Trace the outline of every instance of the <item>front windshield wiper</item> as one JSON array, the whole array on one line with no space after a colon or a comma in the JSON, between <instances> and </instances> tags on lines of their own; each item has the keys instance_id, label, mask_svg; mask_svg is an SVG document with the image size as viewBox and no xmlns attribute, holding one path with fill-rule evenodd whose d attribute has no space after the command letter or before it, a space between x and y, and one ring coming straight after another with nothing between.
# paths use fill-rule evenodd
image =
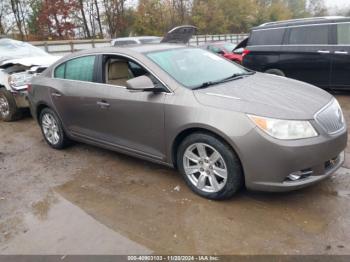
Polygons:
<instances>
[{"instance_id":1,"label":"front windshield wiper","mask_svg":"<svg viewBox=\"0 0 350 262\"><path fill-rule=\"evenodd\" d=\"M230 81L239 79L245 76L252 75L256 73L253 71L248 71L250 72L240 73L236 73L226 78L216 81L211 81L205 82L200 85L199 85L195 87L191 89L193 90L202 89L211 86L223 83Z\"/></svg>"}]
</instances>

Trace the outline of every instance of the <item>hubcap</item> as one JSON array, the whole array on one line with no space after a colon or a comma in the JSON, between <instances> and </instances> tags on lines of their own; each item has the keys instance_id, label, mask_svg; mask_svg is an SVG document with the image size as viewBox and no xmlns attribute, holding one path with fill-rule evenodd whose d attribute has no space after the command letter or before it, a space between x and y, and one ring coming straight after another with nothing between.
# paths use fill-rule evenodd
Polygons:
<instances>
[{"instance_id":1,"label":"hubcap","mask_svg":"<svg viewBox=\"0 0 350 262\"><path fill-rule=\"evenodd\" d=\"M226 164L223 158L219 152L213 147L203 143L195 143L187 148L183 157L183 160L185 173L193 185L198 189L205 192L213 193L218 192L226 185L227 179L227 169Z\"/></svg>"},{"instance_id":2,"label":"hubcap","mask_svg":"<svg viewBox=\"0 0 350 262\"><path fill-rule=\"evenodd\" d=\"M2 117L7 117L9 115L10 111L9 104L6 98L7 97L1 96L0 97L0 113Z\"/></svg>"},{"instance_id":3,"label":"hubcap","mask_svg":"<svg viewBox=\"0 0 350 262\"><path fill-rule=\"evenodd\" d=\"M54 117L50 114L47 113L43 115L42 120L42 126L44 134L46 138L49 142L50 144L55 145L59 142L60 137L59 130L57 123Z\"/></svg>"}]
</instances>

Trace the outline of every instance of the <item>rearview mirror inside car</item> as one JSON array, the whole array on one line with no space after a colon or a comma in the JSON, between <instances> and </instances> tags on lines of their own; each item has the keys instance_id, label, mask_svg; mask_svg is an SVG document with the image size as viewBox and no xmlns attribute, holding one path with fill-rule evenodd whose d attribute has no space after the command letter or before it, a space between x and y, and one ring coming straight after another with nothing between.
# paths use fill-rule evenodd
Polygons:
<instances>
[{"instance_id":1,"label":"rearview mirror inside car","mask_svg":"<svg viewBox=\"0 0 350 262\"><path fill-rule=\"evenodd\" d=\"M143 75L129 80L126 83L127 90L128 89L134 91L138 91L143 92L141 91L158 92L162 92L165 90L162 88L156 87L154 83L152 81L148 76Z\"/></svg>"}]
</instances>

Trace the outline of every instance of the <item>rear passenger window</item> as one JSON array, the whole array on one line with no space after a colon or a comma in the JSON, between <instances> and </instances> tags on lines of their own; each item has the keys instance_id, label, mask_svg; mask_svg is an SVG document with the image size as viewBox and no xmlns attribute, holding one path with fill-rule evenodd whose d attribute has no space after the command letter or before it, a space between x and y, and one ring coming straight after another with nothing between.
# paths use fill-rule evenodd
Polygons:
<instances>
[{"instance_id":1,"label":"rear passenger window","mask_svg":"<svg viewBox=\"0 0 350 262\"><path fill-rule=\"evenodd\" d=\"M249 41L249 45L281 45L283 40L284 32L285 31L282 27L278 29L261 30L253 31L252 33Z\"/></svg>"},{"instance_id":2,"label":"rear passenger window","mask_svg":"<svg viewBox=\"0 0 350 262\"><path fill-rule=\"evenodd\" d=\"M65 63L61 65L56 68L54 73L54 77L57 78L63 78L64 80L65 70L65 66L66 64Z\"/></svg>"},{"instance_id":3,"label":"rear passenger window","mask_svg":"<svg viewBox=\"0 0 350 262\"><path fill-rule=\"evenodd\" d=\"M82 81L93 82L94 71L95 57L96 56L86 56L84 57L76 58L68 61L65 63L59 66L55 69L54 76L56 78L62 78L72 80L77 80Z\"/></svg>"},{"instance_id":4,"label":"rear passenger window","mask_svg":"<svg viewBox=\"0 0 350 262\"><path fill-rule=\"evenodd\" d=\"M346 45L350 44L350 24L338 24L337 27L337 43L340 45Z\"/></svg>"},{"instance_id":5,"label":"rear passenger window","mask_svg":"<svg viewBox=\"0 0 350 262\"><path fill-rule=\"evenodd\" d=\"M328 41L329 37L328 36L329 28L326 24L322 26L304 26L291 28L290 31L289 39L288 44L293 45L308 45L317 44L326 45L330 42Z\"/></svg>"}]
</instances>

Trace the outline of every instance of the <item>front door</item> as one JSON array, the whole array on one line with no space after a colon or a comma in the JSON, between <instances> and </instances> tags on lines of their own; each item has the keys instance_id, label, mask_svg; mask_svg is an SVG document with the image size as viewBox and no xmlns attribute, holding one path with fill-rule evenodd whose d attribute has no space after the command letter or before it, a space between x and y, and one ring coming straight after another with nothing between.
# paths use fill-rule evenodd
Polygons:
<instances>
[{"instance_id":1,"label":"front door","mask_svg":"<svg viewBox=\"0 0 350 262\"><path fill-rule=\"evenodd\" d=\"M130 91L126 87L126 80L143 75L148 75L153 81L157 81L149 73L135 62L120 56L112 56L108 55L101 58L101 83L100 85L101 93L96 102L99 106L98 113L99 117L98 124L98 131L102 140L107 143L139 153L148 155L154 158L162 159L165 157L164 152L164 102L166 93L141 92Z\"/></svg>"}]
</instances>

